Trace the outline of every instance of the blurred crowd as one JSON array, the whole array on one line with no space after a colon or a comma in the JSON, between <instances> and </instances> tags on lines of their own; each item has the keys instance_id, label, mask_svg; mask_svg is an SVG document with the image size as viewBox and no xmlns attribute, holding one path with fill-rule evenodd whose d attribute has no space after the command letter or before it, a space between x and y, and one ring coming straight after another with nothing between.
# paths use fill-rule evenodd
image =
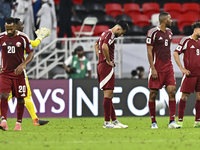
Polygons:
<instances>
[{"instance_id":1,"label":"blurred crowd","mask_svg":"<svg viewBox=\"0 0 200 150\"><path fill-rule=\"evenodd\" d=\"M57 36L57 30L56 32L57 26L57 20L56 16L54 0L0 0L0 31L3 32L5 31L4 25L5 21L6 18L12 16L10 17L18 18L23 22L24 26L24 30L23 32L27 34L30 39L35 39L36 34L35 36L34 32L39 28L40 30L43 26L51 30L51 35L42 41L40 48L44 47L47 44L54 40ZM53 48L56 46L54 45L51 47Z\"/></svg>"}]
</instances>

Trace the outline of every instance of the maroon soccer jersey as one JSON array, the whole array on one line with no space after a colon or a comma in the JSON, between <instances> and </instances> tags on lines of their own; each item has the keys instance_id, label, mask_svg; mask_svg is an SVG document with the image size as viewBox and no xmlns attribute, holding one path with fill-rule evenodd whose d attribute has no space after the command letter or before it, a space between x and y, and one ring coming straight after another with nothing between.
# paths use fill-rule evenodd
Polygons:
<instances>
[{"instance_id":1,"label":"maroon soccer jersey","mask_svg":"<svg viewBox=\"0 0 200 150\"><path fill-rule=\"evenodd\" d=\"M106 43L108 45L109 49L110 60L114 60L114 50L115 46L114 44L115 40L115 36L113 32L112 32L110 29L106 31L102 33L100 37L97 42L99 45L99 63L103 61L105 61L105 57L103 53L102 48L103 43Z\"/></svg>"},{"instance_id":2,"label":"maroon soccer jersey","mask_svg":"<svg viewBox=\"0 0 200 150\"><path fill-rule=\"evenodd\" d=\"M14 71L24 60L24 51L25 49L27 53L33 52L33 51L32 47L28 38L24 33L17 31L18 32L16 36L11 38L7 34L7 32L4 32L0 34L0 38L1 52L2 53L1 58L1 64L4 69L2 75L4 74L11 75L12 77L16 77L19 76L15 74ZM21 76L25 76L23 74L23 72Z\"/></svg>"},{"instance_id":3,"label":"maroon soccer jersey","mask_svg":"<svg viewBox=\"0 0 200 150\"><path fill-rule=\"evenodd\" d=\"M191 72L191 75L189 76L196 76L200 75L200 40L196 41L191 38L191 36L187 36L189 37L184 37L180 42L176 48L175 51L179 53L179 54L183 53L184 54L183 57L184 67Z\"/></svg>"},{"instance_id":4,"label":"maroon soccer jersey","mask_svg":"<svg viewBox=\"0 0 200 150\"><path fill-rule=\"evenodd\" d=\"M167 28L166 31L166 32L161 31L158 26L154 28L150 29L147 34L146 43L147 46L153 46L153 52L152 50L153 55L153 59L155 68L156 68L157 72L165 72L170 70L173 68L171 60L171 56L170 47L172 39L173 34L172 34L171 30Z\"/></svg>"}]
</instances>

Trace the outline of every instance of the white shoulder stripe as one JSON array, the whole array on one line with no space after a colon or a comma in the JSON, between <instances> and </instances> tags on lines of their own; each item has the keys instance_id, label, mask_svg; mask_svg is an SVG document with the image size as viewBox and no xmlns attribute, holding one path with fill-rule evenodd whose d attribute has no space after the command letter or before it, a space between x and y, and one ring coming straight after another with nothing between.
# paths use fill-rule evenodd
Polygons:
<instances>
[{"instance_id":1,"label":"white shoulder stripe","mask_svg":"<svg viewBox=\"0 0 200 150\"><path fill-rule=\"evenodd\" d=\"M24 51L26 48L26 44L27 44L25 39L22 37L21 37L24 42Z\"/></svg>"},{"instance_id":2,"label":"white shoulder stripe","mask_svg":"<svg viewBox=\"0 0 200 150\"><path fill-rule=\"evenodd\" d=\"M182 46L184 42L188 39L189 39L189 36L182 38L182 41L181 39L180 43Z\"/></svg>"},{"instance_id":3,"label":"white shoulder stripe","mask_svg":"<svg viewBox=\"0 0 200 150\"><path fill-rule=\"evenodd\" d=\"M148 35L148 37L151 37L154 32L158 30L157 27L153 27L155 28L150 29Z\"/></svg>"},{"instance_id":4,"label":"white shoulder stripe","mask_svg":"<svg viewBox=\"0 0 200 150\"><path fill-rule=\"evenodd\" d=\"M18 30L18 35L20 35L24 36L30 41L29 37L24 33L19 31Z\"/></svg>"}]
</instances>

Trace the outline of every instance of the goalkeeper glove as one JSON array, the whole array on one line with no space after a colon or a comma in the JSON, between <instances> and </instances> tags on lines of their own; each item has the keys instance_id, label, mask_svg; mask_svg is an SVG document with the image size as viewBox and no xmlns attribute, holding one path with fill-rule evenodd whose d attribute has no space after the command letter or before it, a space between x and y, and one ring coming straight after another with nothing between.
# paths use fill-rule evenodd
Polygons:
<instances>
[{"instance_id":1,"label":"goalkeeper glove","mask_svg":"<svg viewBox=\"0 0 200 150\"><path fill-rule=\"evenodd\" d=\"M38 36L40 32L40 30L38 28L36 32L35 30L36 35Z\"/></svg>"},{"instance_id":2,"label":"goalkeeper glove","mask_svg":"<svg viewBox=\"0 0 200 150\"><path fill-rule=\"evenodd\" d=\"M50 34L51 36L51 31L49 29L45 28L41 28L41 29L37 37L37 39L39 39L41 41L45 38L49 36Z\"/></svg>"}]
</instances>

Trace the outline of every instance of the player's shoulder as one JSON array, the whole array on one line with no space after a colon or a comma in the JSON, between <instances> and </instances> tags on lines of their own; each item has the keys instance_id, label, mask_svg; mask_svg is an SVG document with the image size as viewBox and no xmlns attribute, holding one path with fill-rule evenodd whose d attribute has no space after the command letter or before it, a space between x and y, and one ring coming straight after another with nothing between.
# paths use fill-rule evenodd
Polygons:
<instances>
[{"instance_id":1,"label":"player's shoulder","mask_svg":"<svg viewBox=\"0 0 200 150\"><path fill-rule=\"evenodd\" d=\"M149 37L150 37L154 34L159 31L159 28L158 27L154 27L150 29L149 28L147 35Z\"/></svg>"},{"instance_id":2,"label":"player's shoulder","mask_svg":"<svg viewBox=\"0 0 200 150\"><path fill-rule=\"evenodd\" d=\"M115 36L113 32L109 29L110 30L106 30L106 31L102 33L102 36L106 38L114 38Z\"/></svg>"},{"instance_id":3,"label":"player's shoulder","mask_svg":"<svg viewBox=\"0 0 200 150\"><path fill-rule=\"evenodd\" d=\"M185 36L187 37L183 37L179 43L181 45L182 45L186 42L192 38L189 36Z\"/></svg>"},{"instance_id":4,"label":"player's shoulder","mask_svg":"<svg viewBox=\"0 0 200 150\"><path fill-rule=\"evenodd\" d=\"M17 35L23 37L25 37L30 41L29 37L24 33L20 31L16 31L18 32Z\"/></svg>"},{"instance_id":5,"label":"player's shoulder","mask_svg":"<svg viewBox=\"0 0 200 150\"><path fill-rule=\"evenodd\" d=\"M5 32L1 32L0 34L0 38L8 34L7 33L5 30Z\"/></svg>"},{"instance_id":6,"label":"player's shoulder","mask_svg":"<svg viewBox=\"0 0 200 150\"><path fill-rule=\"evenodd\" d=\"M173 34L171 29L170 28L166 28L166 31L170 33L171 34Z\"/></svg>"}]
</instances>

